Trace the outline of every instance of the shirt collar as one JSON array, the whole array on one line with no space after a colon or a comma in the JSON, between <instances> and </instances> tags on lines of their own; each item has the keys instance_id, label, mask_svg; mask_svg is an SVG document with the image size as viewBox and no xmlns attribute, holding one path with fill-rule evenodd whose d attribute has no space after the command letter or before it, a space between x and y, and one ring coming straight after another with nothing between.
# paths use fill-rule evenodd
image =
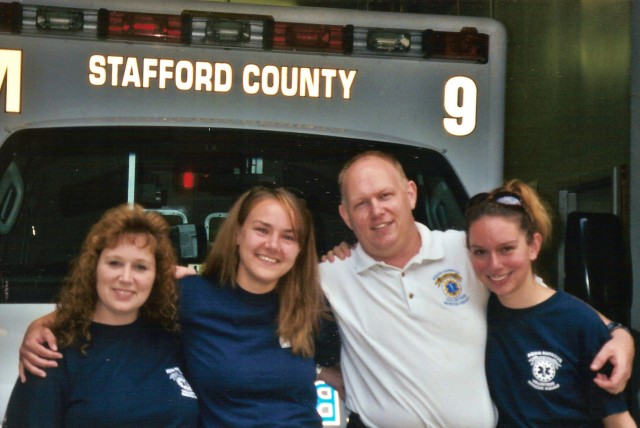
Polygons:
<instances>
[{"instance_id":1,"label":"shirt collar","mask_svg":"<svg viewBox=\"0 0 640 428\"><path fill-rule=\"evenodd\" d=\"M416 222L417 227L421 238L421 246L419 251L406 265L402 270L415 263L421 263L424 261L432 261L444 258L444 250L441 242L433 240L433 232L428 229L428 227L420 223ZM382 262L377 261L364 251L359 243L355 248L353 256L356 270L359 274L377 265L387 267L392 267Z\"/></svg>"}]
</instances>

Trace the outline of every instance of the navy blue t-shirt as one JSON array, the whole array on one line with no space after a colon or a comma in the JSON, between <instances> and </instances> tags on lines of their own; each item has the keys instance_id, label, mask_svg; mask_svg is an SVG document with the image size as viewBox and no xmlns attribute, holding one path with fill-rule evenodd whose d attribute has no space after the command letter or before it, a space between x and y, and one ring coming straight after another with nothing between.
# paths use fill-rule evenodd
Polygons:
<instances>
[{"instance_id":1,"label":"navy blue t-shirt","mask_svg":"<svg viewBox=\"0 0 640 428\"><path fill-rule=\"evenodd\" d=\"M64 358L58 361L58 367L46 369L47 375L44 379L29 374L26 384L17 381L10 399L7 411L7 427L76 427L80 428L147 427L193 427L197 426L198 408L196 396L183 376L179 359L179 344L171 334L161 328L147 325L141 319L131 324L122 326L112 326L93 323L90 328L92 338L91 345L84 356L75 345L62 350Z\"/></svg>"},{"instance_id":2,"label":"navy blue t-shirt","mask_svg":"<svg viewBox=\"0 0 640 428\"><path fill-rule=\"evenodd\" d=\"M305 358L292 354L291 348L280 340L276 333L279 301L276 291L265 294L252 294L239 287L223 286L198 276L182 279L180 289L180 306L183 348L188 378L200 400L201 408L200 425L206 427L269 427L321 427L321 419L316 410L315 369L313 358Z\"/></svg>"},{"instance_id":3,"label":"navy blue t-shirt","mask_svg":"<svg viewBox=\"0 0 640 428\"><path fill-rule=\"evenodd\" d=\"M610 339L608 331L596 313L583 302L564 292L558 290L552 297L534 307L523 309L509 309L502 305L495 295L491 295L488 308L488 338L486 354L486 370L491 393L499 413L498 427L580 427L601 426L601 419L607 416L627 410L623 395L612 395L598 387L593 381L595 374L589 368L591 362L604 343Z\"/></svg>"}]
</instances>

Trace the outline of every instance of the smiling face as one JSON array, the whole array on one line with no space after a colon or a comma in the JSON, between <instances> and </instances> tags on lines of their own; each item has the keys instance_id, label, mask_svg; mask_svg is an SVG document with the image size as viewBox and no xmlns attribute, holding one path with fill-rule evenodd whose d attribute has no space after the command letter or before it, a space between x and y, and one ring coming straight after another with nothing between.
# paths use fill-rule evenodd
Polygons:
<instances>
[{"instance_id":1,"label":"smiling face","mask_svg":"<svg viewBox=\"0 0 640 428\"><path fill-rule=\"evenodd\" d=\"M300 245L289 213L281 203L272 198L267 198L256 203L238 232L236 238L239 254L239 263L236 281L238 285L247 291L258 294L267 293L275 288L279 279L292 269L300 250Z\"/></svg>"},{"instance_id":2,"label":"smiling face","mask_svg":"<svg viewBox=\"0 0 640 428\"><path fill-rule=\"evenodd\" d=\"M517 221L506 217L485 215L469 226L468 237L471 261L474 269L480 280L487 286L489 290L496 294L502 303L510 307L520 307L529 304L531 294L539 289L536 283L532 270L532 262L537 258L541 243L541 237L539 233L534 234L531 242L527 242L526 235L519 227Z\"/></svg>"},{"instance_id":3,"label":"smiling face","mask_svg":"<svg viewBox=\"0 0 640 428\"><path fill-rule=\"evenodd\" d=\"M420 250L420 238L411 212L415 206L417 193L415 183L404 178L389 161L373 156L367 156L354 163L345 174L342 188L344 199L338 210L344 221L354 232L363 249L373 258L401 268Z\"/></svg>"},{"instance_id":4,"label":"smiling face","mask_svg":"<svg viewBox=\"0 0 640 428\"><path fill-rule=\"evenodd\" d=\"M119 238L116 246L111 248L107 247L100 254L96 269L98 302L97 302L93 320L102 324L117 325L122 325L131 323L137 319L140 309L147 300L151 292L155 280L156 270L156 262L152 245L146 235L134 234L127 234Z\"/></svg>"}]
</instances>

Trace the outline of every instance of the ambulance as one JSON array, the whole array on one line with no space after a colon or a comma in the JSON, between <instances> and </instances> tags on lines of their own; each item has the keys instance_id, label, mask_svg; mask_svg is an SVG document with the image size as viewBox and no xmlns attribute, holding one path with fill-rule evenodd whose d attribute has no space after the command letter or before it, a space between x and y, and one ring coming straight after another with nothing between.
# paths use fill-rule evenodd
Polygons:
<instances>
[{"instance_id":1,"label":"ambulance","mask_svg":"<svg viewBox=\"0 0 640 428\"><path fill-rule=\"evenodd\" d=\"M291 187L305 198L314 215L319 255L353 235L338 216L339 194L336 177L344 161L366 149L395 153L419 188L415 218L433 229L463 228L463 209L469 195L498 185L502 171L506 36L502 24L487 18L190 1L36 0L32 3L0 1L0 416L4 411L17 375L19 345L29 321L52 310L62 280L88 229L106 209L122 203L138 203L163 215L169 222L181 264L199 267L233 200L246 189L257 184ZM327 426L341 426L345 416L332 389L319 384L318 408Z\"/></svg>"}]
</instances>

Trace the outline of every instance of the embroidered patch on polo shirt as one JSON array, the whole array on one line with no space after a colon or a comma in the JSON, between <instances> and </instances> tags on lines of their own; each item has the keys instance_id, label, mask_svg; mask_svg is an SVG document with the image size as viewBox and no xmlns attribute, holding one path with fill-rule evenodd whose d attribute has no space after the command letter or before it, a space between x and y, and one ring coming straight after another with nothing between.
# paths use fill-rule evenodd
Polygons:
<instances>
[{"instance_id":1,"label":"embroidered patch on polo shirt","mask_svg":"<svg viewBox=\"0 0 640 428\"><path fill-rule=\"evenodd\" d=\"M435 285L443 291L445 299L444 304L452 306L462 305L468 301L469 299L468 295L464 292L463 285L463 281L460 273L454 270L440 271L435 278Z\"/></svg>"}]
</instances>

